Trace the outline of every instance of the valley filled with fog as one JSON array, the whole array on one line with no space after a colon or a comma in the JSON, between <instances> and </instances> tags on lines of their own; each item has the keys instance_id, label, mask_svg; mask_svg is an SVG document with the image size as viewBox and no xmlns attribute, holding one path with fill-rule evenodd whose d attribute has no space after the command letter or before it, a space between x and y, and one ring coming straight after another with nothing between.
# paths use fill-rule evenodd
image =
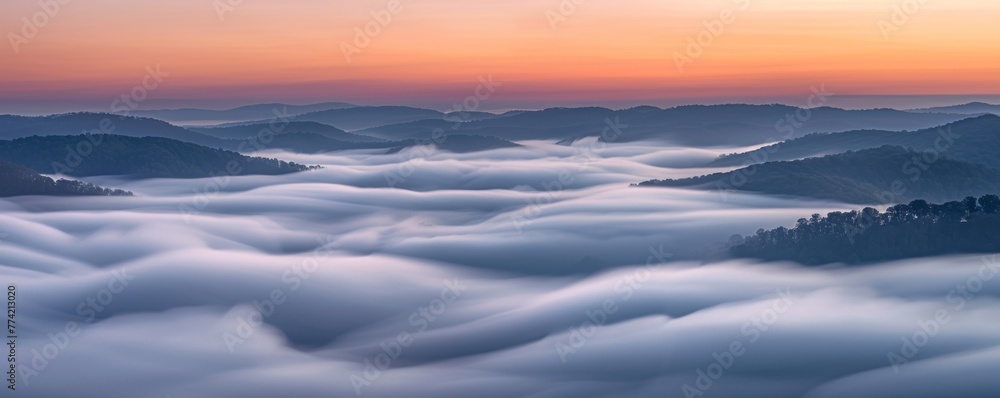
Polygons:
<instances>
[{"instance_id":1,"label":"valley filled with fog","mask_svg":"<svg viewBox=\"0 0 1000 398\"><path fill-rule=\"evenodd\" d=\"M6 289L4 394L19 398L1000 398L1000 78L1000 0L723 1L231 0L115 1L26 0L0 2L7 49L0 50L0 289Z\"/></svg>"},{"instance_id":2,"label":"valley filled with fog","mask_svg":"<svg viewBox=\"0 0 1000 398\"><path fill-rule=\"evenodd\" d=\"M229 175L191 179L84 176L76 179L135 193L124 197L17 196L0 200L0 274L19 290L19 384L28 396L72 396L83 385L92 396L175 397L424 397L447 396L508 397L691 397L987 397L1000 389L994 366L1000 358L1000 264L994 255L959 255L854 266L808 267L791 262L767 263L726 258L723 253L730 236L795 224L799 218L860 207L838 201L712 189L632 186L651 179L679 179L738 169L703 167L721 154L751 151L759 147L691 148L644 140L608 142L589 137L557 145L554 140L516 141L521 146L466 153L443 152L432 146L411 146L390 154L383 149L357 149L315 154L262 150L257 155L321 168L281 175Z\"/></svg>"}]
</instances>

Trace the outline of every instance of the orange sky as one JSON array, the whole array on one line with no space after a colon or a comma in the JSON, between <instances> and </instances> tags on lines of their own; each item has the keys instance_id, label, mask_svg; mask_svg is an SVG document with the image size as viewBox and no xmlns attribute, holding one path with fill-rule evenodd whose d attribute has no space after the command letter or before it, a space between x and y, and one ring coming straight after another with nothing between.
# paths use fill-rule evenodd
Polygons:
<instances>
[{"instance_id":1,"label":"orange sky","mask_svg":"<svg viewBox=\"0 0 1000 398\"><path fill-rule=\"evenodd\" d=\"M1000 94L1000 2L993 0L731 0L686 1L666 0L504 0L498 1L390 0L241 0L207 0L136 1L132 0L41 0L60 6L51 17L37 18L38 34L23 30L24 21L44 11L37 0L7 0L0 4L0 28L9 34L0 55L0 104L57 102L106 103L142 82L147 66L158 66L170 75L149 96L147 105L172 99L235 104L271 100L298 102L337 100L376 103L429 103L441 108L474 92L478 77L491 75L504 84L498 91L493 109L535 101L652 102L665 99L798 98L816 84L842 94ZM377 25L373 10L392 17L367 43L355 41L355 30ZM921 4L897 16L893 23L893 7ZM714 23L717 35L704 25L727 13L727 21ZM689 40L700 36L707 45L689 48ZM353 46L348 63L345 46Z\"/></svg>"}]
</instances>

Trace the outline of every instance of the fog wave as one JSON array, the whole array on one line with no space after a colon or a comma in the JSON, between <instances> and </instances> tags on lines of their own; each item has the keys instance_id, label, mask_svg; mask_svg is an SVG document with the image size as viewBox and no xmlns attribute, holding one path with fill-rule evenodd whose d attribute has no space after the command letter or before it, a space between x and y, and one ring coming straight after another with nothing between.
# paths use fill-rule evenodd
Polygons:
<instances>
[{"instance_id":1,"label":"fog wave","mask_svg":"<svg viewBox=\"0 0 1000 398\"><path fill-rule=\"evenodd\" d=\"M526 147L457 155L418 147L394 155L362 150L309 156L270 151L267 155L325 168L287 176L237 176L193 180L90 178L86 181L136 192L133 198L18 197L0 200L0 275L18 290L20 395L37 397L92 395L114 397L434 397L443 396L524 397L844 397L993 396L1000 386L995 376L1000 355L1000 264L995 256L953 256L854 267L833 266L809 268L794 264L713 259L729 235L792 224L801 216L851 208L845 204L722 192L630 187L641 180L702 174L707 170L686 168L718 155L713 151L655 147L636 143L601 146L585 139L570 146L530 141Z\"/></svg>"}]
</instances>

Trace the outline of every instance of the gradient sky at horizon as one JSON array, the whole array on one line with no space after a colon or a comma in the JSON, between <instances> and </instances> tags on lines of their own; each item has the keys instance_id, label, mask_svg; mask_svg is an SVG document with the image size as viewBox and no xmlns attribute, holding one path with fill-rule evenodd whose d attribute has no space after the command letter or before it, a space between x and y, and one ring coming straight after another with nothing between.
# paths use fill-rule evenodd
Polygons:
<instances>
[{"instance_id":1,"label":"gradient sky at horizon","mask_svg":"<svg viewBox=\"0 0 1000 398\"><path fill-rule=\"evenodd\" d=\"M921 1L913 12L894 16L894 7L917 4L919 0L720 0L700 1L518 0L488 1L400 0L400 11L363 47L355 43L356 29L377 23L371 12L388 9L389 0L244 0L220 16L218 6L234 0L173 0L169 2L140 2L125 0L65 1L32 38L22 32L24 22L43 10L37 0L9 0L0 5L0 26L7 40L0 54L0 111L68 107L101 108L142 81L147 67L159 65L169 75L141 106L174 105L221 106L270 101L305 102L340 101L421 105L443 109L473 93L480 75L504 83L482 109L532 108L546 104L658 104L704 102L803 102L813 85L847 96L937 96L927 98L993 98L1000 93L1000 2L993 0ZM710 35L704 21L716 20L727 9L733 18L701 53L688 52L689 40ZM682 72L676 65L675 53L691 57ZM348 62L342 47L345 42L359 49ZM14 52L14 35L25 37ZM560 17L553 28L552 15Z\"/></svg>"}]
</instances>

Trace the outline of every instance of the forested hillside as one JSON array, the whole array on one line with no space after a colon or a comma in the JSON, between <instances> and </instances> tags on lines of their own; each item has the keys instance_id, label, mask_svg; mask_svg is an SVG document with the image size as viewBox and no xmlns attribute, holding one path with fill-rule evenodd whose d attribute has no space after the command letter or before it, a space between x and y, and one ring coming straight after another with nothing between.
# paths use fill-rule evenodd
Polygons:
<instances>
[{"instance_id":1,"label":"forested hillside","mask_svg":"<svg viewBox=\"0 0 1000 398\"><path fill-rule=\"evenodd\" d=\"M91 184L73 180L60 179L56 181L51 178L41 175L26 167L6 162L0 161L0 197L6 197L26 195L82 196L132 196L131 192L118 189L108 189Z\"/></svg>"},{"instance_id":2,"label":"forested hillside","mask_svg":"<svg viewBox=\"0 0 1000 398\"><path fill-rule=\"evenodd\" d=\"M77 135L73 136L36 136L7 141L0 140L0 159L25 166L45 174L62 174L74 176L125 175L142 178L197 178L208 177L222 173L254 175L278 175L307 170L308 166L272 159L245 156L237 153L164 138L148 137L130 137L114 135Z\"/></svg>"},{"instance_id":3,"label":"forested hillside","mask_svg":"<svg viewBox=\"0 0 1000 398\"><path fill-rule=\"evenodd\" d=\"M985 166L942 157L931 163L920 163L923 154L898 147L885 146L877 148L801 160L769 162L729 172L682 179L654 180L643 182L640 186L686 187L709 190L743 191L836 200L847 203L866 204L894 203L917 199L943 201L1000 191L1000 171Z\"/></svg>"},{"instance_id":4,"label":"forested hillside","mask_svg":"<svg viewBox=\"0 0 1000 398\"><path fill-rule=\"evenodd\" d=\"M730 252L733 256L756 258L770 261L790 260L813 265L841 262L850 264L959 253L981 253L1000 252L1000 196L989 194L979 198L971 197L941 204L931 204L924 200L917 200L889 207L883 213L871 207L858 211L828 213L826 218L814 213L810 219L801 218L793 228L780 227L772 230L759 229L756 234L745 238L733 237Z\"/></svg>"}]
</instances>

